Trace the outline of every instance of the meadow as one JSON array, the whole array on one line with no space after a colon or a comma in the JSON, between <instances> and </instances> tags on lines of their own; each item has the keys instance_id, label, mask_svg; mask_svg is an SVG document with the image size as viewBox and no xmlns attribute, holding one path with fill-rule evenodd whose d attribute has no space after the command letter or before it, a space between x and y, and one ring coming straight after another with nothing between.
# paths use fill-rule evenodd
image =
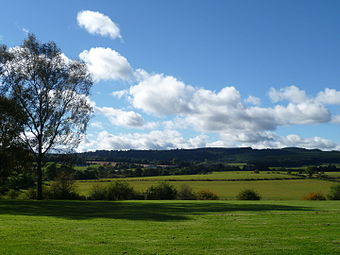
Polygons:
<instances>
[{"instance_id":1,"label":"meadow","mask_svg":"<svg viewBox=\"0 0 340 255\"><path fill-rule=\"evenodd\" d=\"M119 180L126 180L137 192L142 192L152 185L156 184L160 181L166 181L178 188L184 184L188 184L194 191L205 190L209 190L217 194L220 199L234 199L240 191L246 188L253 189L259 193L264 200L300 200L306 195L311 192L320 192L326 195L329 192L330 186L334 185L334 182L315 179L300 179L296 176L288 175L284 173L270 172L262 172L258 174L248 171L233 172L214 172L209 174L199 175L184 175L168 176L146 177L120 178ZM77 181L76 184L79 191L82 195L88 195L91 187L94 183L99 183L102 185L108 185L108 183L118 179L102 179L100 180ZM264 180L249 180L251 179L266 179ZM283 180L274 180L278 178ZM292 178L286 180L283 178Z\"/></svg>"},{"instance_id":2,"label":"meadow","mask_svg":"<svg viewBox=\"0 0 340 255\"><path fill-rule=\"evenodd\" d=\"M81 254L144 254L171 255L194 254L295 254L340 254L340 204L336 201L180 201L121 201L117 202L99 201L46 201L0 200L0 254L4 255Z\"/></svg>"}]
</instances>

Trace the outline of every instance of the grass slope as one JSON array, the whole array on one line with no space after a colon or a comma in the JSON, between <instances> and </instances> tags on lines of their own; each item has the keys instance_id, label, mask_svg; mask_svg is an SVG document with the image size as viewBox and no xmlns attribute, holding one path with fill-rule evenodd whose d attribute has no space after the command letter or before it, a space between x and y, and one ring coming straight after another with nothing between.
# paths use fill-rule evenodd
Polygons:
<instances>
[{"instance_id":1,"label":"grass slope","mask_svg":"<svg viewBox=\"0 0 340 255\"><path fill-rule=\"evenodd\" d=\"M125 201L121 202L89 201L12 201L0 200L0 254L4 255L67 254L135 254L182 254L262 254L340 254L340 203L333 201L265 201L251 202L229 201Z\"/></svg>"}]
</instances>

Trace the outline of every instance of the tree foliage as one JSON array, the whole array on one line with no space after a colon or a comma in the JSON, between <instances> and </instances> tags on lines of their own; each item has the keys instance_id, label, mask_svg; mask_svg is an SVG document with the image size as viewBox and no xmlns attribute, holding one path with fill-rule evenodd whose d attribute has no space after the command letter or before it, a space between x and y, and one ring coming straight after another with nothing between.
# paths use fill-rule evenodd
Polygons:
<instances>
[{"instance_id":1,"label":"tree foliage","mask_svg":"<svg viewBox=\"0 0 340 255\"><path fill-rule=\"evenodd\" d=\"M58 149L73 148L78 145L86 129L92 110L91 106L88 99L89 92L92 85L92 81L85 64L78 61L72 61L66 58L54 42L40 43L34 35L30 34L21 46L8 49L5 45L0 47L0 92L2 96L13 98L23 111L26 117L23 123L23 131L20 136L30 150L34 153L37 166L38 194L38 199L42 199L42 173L41 169L43 160L46 153L52 149Z\"/></svg>"},{"instance_id":2,"label":"tree foliage","mask_svg":"<svg viewBox=\"0 0 340 255\"><path fill-rule=\"evenodd\" d=\"M0 167L0 185L4 191L8 188L15 188L18 179L22 179L27 172L31 167L31 159L28 151L22 141L18 138L23 130L23 123L25 119L25 114L16 102L12 99L10 99L0 96Z\"/></svg>"},{"instance_id":3,"label":"tree foliage","mask_svg":"<svg viewBox=\"0 0 340 255\"><path fill-rule=\"evenodd\" d=\"M237 196L237 199L240 200L260 200L261 198L261 196L255 191L251 189L244 189L246 190L242 190Z\"/></svg>"},{"instance_id":4,"label":"tree foliage","mask_svg":"<svg viewBox=\"0 0 340 255\"><path fill-rule=\"evenodd\" d=\"M146 191L146 193L147 199L156 200L168 200L175 199L177 195L177 191L175 187L172 185L166 182L160 182L159 184L150 186Z\"/></svg>"}]
</instances>

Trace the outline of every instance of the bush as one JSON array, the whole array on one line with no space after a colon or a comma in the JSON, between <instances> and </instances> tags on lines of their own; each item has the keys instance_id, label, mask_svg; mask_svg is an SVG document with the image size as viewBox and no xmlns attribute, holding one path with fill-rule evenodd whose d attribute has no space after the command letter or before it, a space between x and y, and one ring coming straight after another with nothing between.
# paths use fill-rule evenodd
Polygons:
<instances>
[{"instance_id":1,"label":"bush","mask_svg":"<svg viewBox=\"0 0 340 255\"><path fill-rule=\"evenodd\" d=\"M79 199L81 198L79 194L76 191L74 180L71 179L70 175L66 174L67 173L63 173L53 181L50 186L45 188L45 197L43 198L50 199Z\"/></svg>"},{"instance_id":2,"label":"bush","mask_svg":"<svg viewBox=\"0 0 340 255\"><path fill-rule=\"evenodd\" d=\"M25 192L27 199L33 199L31 200L36 199L37 199L37 193L36 189L32 188L29 189L25 191Z\"/></svg>"},{"instance_id":3,"label":"bush","mask_svg":"<svg viewBox=\"0 0 340 255\"><path fill-rule=\"evenodd\" d=\"M196 198L195 194L193 192L191 187L187 184L184 184L180 186L177 196L178 199L185 200L195 200Z\"/></svg>"},{"instance_id":4,"label":"bush","mask_svg":"<svg viewBox=\"0 0 340 255\"><path fill-rule=\"evenodd\" d=\"M14 189L10 189L6 194L5 197L9 198L10 199L15 199L19 196L20 192L20 191Z\"/></svg>"},{"instance_id":5,"label":"bush","mask_svg":"<svg viewBox=\"0 0 340 255\"><path fill-rule=\"evenodd\" d=\"M318 192L312 192L310 193L303 197L305 198L302 199L307 200L326 200L325 196L322 193Z\"/></svg>"},{"instance_id":6,"label":"bush","mask_svg":"<svg viewBox=\"0 0 340 255\"><path fill-rule=\"evenodd\" d=\"M133 197L135 193L132 187L125 181L115 181L109 185L106 189L106 199L111 200L125 200L133 198Z\"/></svg>"},{"instance_id":7,"label":"bush","mask_svg":"<svg viewBox=\"0 0 340 255\"><path fill-rule=\"evenodd\" d=\"M146 190L146 199L157 200L168 200L175 199L177 195L177 191L175 187L172 185L165 182L162 182L157 185L153 185Z\"/></svg>"},{"instance_id":8,"label":"bush","mask_svg":"<svg viewBox=\"0 0 340 255\"><path fill-rule=\"evenodd\" d=\"M246 189L242 191L237 195L237 199L240 200L260 200L261 198L261 197L258 193L253 190L249 189Z\"/></svg>"},{"instance_id":9,"label":"bush","mask_svg":"<svg viewBox=\"0 0 340 255\"><path fill-rule=\"evenodd\" d=\"M331 186L329 196L328 194L328 199L333 200L340 200L340 185L338 184L339 185L335 185Z\"/></svg>"},{"instance_id":10,"label":"bush","mask_svg":"<svg viewBox=\"0 0 340 255\"><path fill-rule=\"evenodd\" d=\"M201 190L196 193L196 198L200 200L218 200L218 196L214 193L208 190Z\"/></svg>"},{"instance_id":11,"label":"bush","mask_svg":"<svg viewBox=\"0 0 340 255\"><path fill-rule=\"evenodd\" d=\"M96 183L95 183L90 187L89 198L89 199L94 200L103 200L107 199L107 190L103 185Z\"/></svg>"}]
</instances>

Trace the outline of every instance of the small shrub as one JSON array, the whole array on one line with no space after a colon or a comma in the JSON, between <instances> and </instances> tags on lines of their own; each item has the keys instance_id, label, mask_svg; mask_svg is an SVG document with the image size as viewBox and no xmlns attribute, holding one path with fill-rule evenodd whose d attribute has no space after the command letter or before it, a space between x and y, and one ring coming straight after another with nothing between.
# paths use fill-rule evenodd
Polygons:
<instances>
[{"instance_id":1,"label":"small shrub","mask_svg":"<svg viewBox=\"0 0 340 255\"><path fill-rule=\"evenodd\" d=\"M259 174L261 172L257 169L252 172L255 174Z\"/></svg>"},{"instance_id":2,"label":"small shrub","mask_svg":"<svg viewBox=\"0 0 340 255\"><path fill-rule=\"evenodd\" d=\"M197 199L202 200L218 200L218 196L215 193L208 190L201 190L196 193L196 195Z\"/></svg>"},{"instance_id":3,"label":"small shrub","mask_svg":"<svg viewBox=\"0 0 340 255\"><path fill-rule=\"evenodd\" d=\"M106 188L102 185L97 183L95 183L90 187L89 198L89 199L94 200L103 200L107 199L107 192Z\"/></svg>"},{"instance_id":4,"label":"small shrub","mask_svg":"<svg viewBox=\"0 0 340 255\"><path fill-rule=\"evenodd\" d=\"M170 184L165 182L162 182L157 185L153 185L146 190L146 197L147 199L156 200L168 200L175 199L177 195L177 191L175 187L174 186Z\"/></svg>"},{"instance_id":5,"label":"small shrub","mask_svg":"<svg viewBox=\"0 0 340 255\"><path fill-rule=\"evenodd\" d=\"M177 198L183 200L195 200L196 198L195 194L193 192L191 187L187 184L182 184L184 185L181 185L178 191Z\"/></svg>"},{"instance_id":6,"label":"small shrub","mask_svg":"<svg viewBox=\"0 0 340 255\"><path fill-rule=\"evenodd\" d=\"M124 181L115 181L109 185L106 189L106 198L109 200L125 200L133 198L135 192L128 182Z\"/></svg>"},{"instance_id":7,"label":"small shrub","mask_svg":"<svg viewBox=\"0 0 340 255\"><path fill-rule=\"evenodd\" d=\"M19 191L14 189L10 189L6 194L5 196L10 199L15 199L19 196L20 192Z\"/></svg>"},{"instance_id":8,"label":"small shrub","mask_svg":"<svg viewBox=\"0 0 340 255\"><path fill-rule=\"evenodd\" d=\"M74 180L71 179L70 175L66 174L67 173L62 173L61 175L52 182L49 188L47 186L45 189L45 197L43 198L50 199L80 199L80 196L76 191Z\"/></svg>"},{"instance_id":9,"label":"small shrub","mask_svg":"<svg viewBox=\"0 0 340 255\"><path fill-rule=\"evenodd\" d=\"M322 193L318 192L312 192L310 193L303 197L305 198L302 199L307 200L326 200L325 196Z\"/></svg>"},{"instance_id":10,"label":"small shrub","mask_svg":"<svg viewBox=\"0 0 340 255\"><path fill-rule=\"evenodd\" d=\"M240 200L260 200L261 198L261 196L255 191L250 189L246 189L242 191L237 195L237 199Z\"/></svg>"},{"instance_id":11,"label":"small shrub","mask_svg":"<svg viewBox=\"0 0 340 255\"><path fill-rule=\"evenodd\" d=\"M338 184L339 185L335 185L331 186L329 196L328 194L328 199L333 200L340 200L340 185Z\"/></svg>"},{"instance_id":12,"label":"small shrub","mask_svg":"<svg viewBox=\"0 0 340 255\"><path fill-rule=\"evenodd\" d=\"M37 193L36 189L32 188L29 189L25 191L25 192L27 199L33 199L31 200L37 199Z\"/></svg>"}]
</instances>

